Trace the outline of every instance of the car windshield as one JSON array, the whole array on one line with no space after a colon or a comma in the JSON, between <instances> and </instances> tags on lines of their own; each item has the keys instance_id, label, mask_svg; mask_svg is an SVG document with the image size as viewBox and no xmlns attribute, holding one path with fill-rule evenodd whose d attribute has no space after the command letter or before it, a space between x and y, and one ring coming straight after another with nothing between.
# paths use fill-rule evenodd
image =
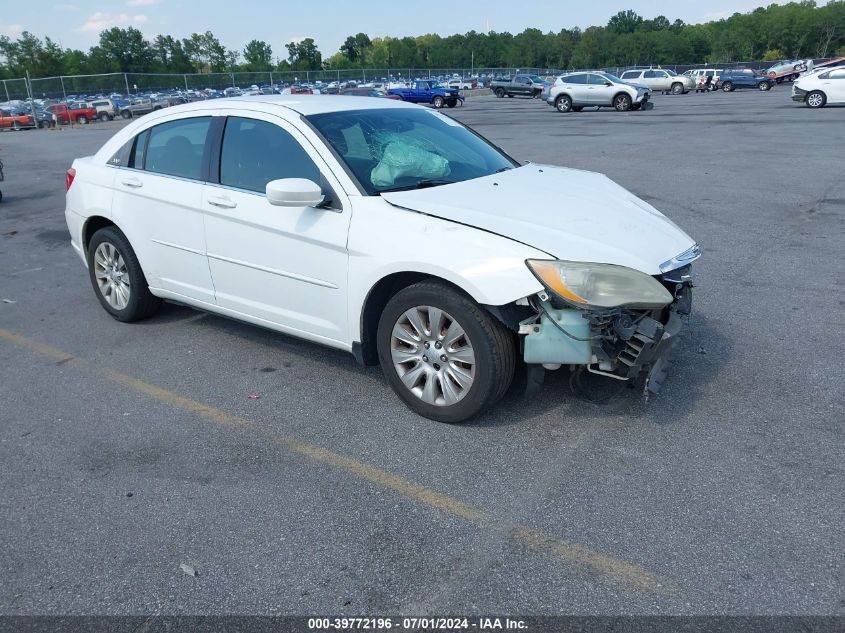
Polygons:
<instances>
[{"instance_id":1,"label":"car windshield","mask_svg":"<svg viewBox=\"0 0 845 633\"><path fill-rule=\"evenodd\" d=\"M317 114L306 117L344 162L366 192L371 196L384 192L427 187L464 181L489 175L518 166L516 162L486 140L456 121L440 113L420 108L392 108L345 111Z\"/></svg>"},{"instance_id":2,"label":"car windshield","mask_svg":"<svg viewBox=\"0 0 845 633\"><path fill-rule=\"evenodd\" d=\"M433 89L442 87L439 81L429 81L430 88L432 88Z\"/></svg>"},{"instance_id":3,"label":"car windshield","mask_svg":"<svg viewBox=\"0 0 845 633\"><path fill-rule=\"evenodd\" d=\"M532 81L536 83L544 83L543 79L540 76L536 75L531 75L529 76Z\"/></svg>"},{"instance_id":4,"label":"car windshield","mask_svg":"<svg viewBox=\"0 0 845 633\"><path fill-rule=\"evenodd\" d=\"M674 71L670 69L665 69L665 73L666 72L671 76L677 76L677 73Z\"/></svg>"}]
</instances>

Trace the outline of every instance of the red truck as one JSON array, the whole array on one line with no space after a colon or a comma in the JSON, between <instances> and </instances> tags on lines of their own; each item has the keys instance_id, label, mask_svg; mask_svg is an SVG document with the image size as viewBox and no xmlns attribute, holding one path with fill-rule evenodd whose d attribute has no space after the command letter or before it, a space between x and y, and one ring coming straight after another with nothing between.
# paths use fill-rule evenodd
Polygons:
<instances>
[{"instance_id":1,"label":"red truck","mask_svg":"<svg viewBox=\"0 0 845 633\"><path fill-rule=\"evenodd\" d=\"M70 104L56 104L46 107L45 111L52 115L55 114L59 124L66 124L70 122L85 124L96 118L97 114L94 108L88 107L86 104L76 103Z\"/></svg>"}]
</instances>

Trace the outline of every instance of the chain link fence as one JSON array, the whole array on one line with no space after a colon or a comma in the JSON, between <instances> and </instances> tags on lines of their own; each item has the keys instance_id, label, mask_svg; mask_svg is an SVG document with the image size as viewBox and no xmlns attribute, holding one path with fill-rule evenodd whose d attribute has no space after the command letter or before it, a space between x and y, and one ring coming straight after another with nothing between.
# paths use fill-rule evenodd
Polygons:
<instances>
[{"instance_id":1,"label":"chain link fence","mask_svg":"<svg viewBox=\"0 0 845 633\"><path fill-rule=\"evenodd\" d=\"M363 82L402 82L418 79L443 79L452 77L488 79L495 77L506 77L518 74L530 74L549 77L581 69L539 68L464 68L452 67L448 68L399 68L269 72L250 72L183 74L122 73L32 78L27 86L27 79L3 79L0 99L6 101L25 100L31 95L36 99L65 99L84 96L117 94L122 96L173 90L188 91L195 90L236 88L247 89L253 86L275 86L298 83ZM680 74L692 69L709 67L724 68L742 67L764 70L775 62L759 61L725 63L661 65L665 69L671 69ZM648 68L648 66L605 67L608 72L618 74L629 68ZM828 59L818 59L813 62L819 64Z\"/></svg>"}]
</instances>

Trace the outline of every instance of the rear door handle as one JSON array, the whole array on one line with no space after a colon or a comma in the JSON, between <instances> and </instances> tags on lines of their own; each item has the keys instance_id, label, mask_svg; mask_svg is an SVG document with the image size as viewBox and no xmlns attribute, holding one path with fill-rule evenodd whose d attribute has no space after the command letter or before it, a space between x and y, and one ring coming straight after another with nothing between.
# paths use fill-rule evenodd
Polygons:
<instances>
[{"instance_id":1,"label":"rear door handle","mask_svg":"<svg viewBox=\"0 0 845 633\"><path fill-rule=\"evenodd\" d=\"M225 208L235 208L237 205L237 203L227 198L221 197L208 197L208 203L214 206Z\"/></svg>"},{"instance_id":2,"label":"rear door handle","mask_svg":"<svg viewBox=\"0 0 845 633\"><path fill-rule=\"evenodd\" d=\"M142 181L134 177L130 177L132 178L127 178L121 181L123 185L134 188L139 188L143 186Z\"/></svg>"}]
</instances>

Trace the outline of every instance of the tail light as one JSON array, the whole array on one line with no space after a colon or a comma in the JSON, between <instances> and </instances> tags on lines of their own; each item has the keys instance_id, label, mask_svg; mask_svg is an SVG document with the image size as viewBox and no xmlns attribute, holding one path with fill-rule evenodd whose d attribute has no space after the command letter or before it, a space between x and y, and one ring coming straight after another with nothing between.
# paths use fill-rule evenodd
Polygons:
<instances>
[{"instance_id":1,"label":"tail light","mask_svg":"<svg viewBox=\"0 0 845 633\"><path fill-rule=\"evenodd\" d=\"M76 170L72 167L67 170L66 175L66 190L69 190L74 180L76 174Z\"/></svg>"}]
</instances>

